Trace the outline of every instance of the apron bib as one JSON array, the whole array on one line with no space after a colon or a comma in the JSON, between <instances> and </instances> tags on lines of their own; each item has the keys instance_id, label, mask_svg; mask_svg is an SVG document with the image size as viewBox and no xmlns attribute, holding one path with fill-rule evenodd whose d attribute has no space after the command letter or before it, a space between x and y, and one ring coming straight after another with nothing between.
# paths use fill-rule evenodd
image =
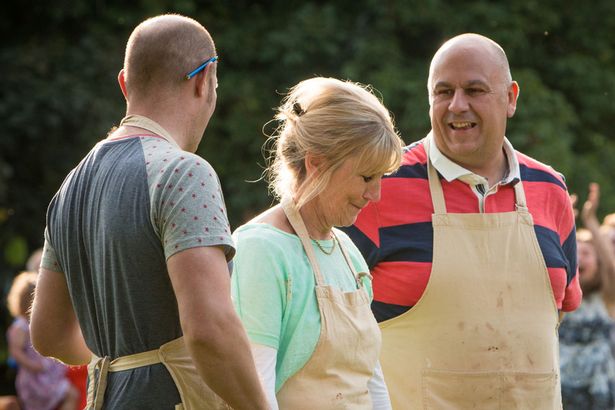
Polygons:
<instances>
[{"instance_id":1,"label":"apron bib","mask_svg":"<svg viewBox=\"0 0 615 410\"><path fill-rule=\"evenodd\" d=\"M282 205L288 219L301 241L313 270L316 284L315 289L321 320L321 333L314 352L304 367L286 381L276 396L281 410L371 409L372 405L367 386L377 362L381 344L380 331L371 311L369 296L360 279L365 273L357 274L346 251L339 240L334 236L349 268L357 283L357 290L350 292L344 292L334 287L324 284L324 280L319 268L307 230L295 205L289 200L283 200Z\"/></svg>"},{"instance_id":2,"label":"apron bib","mask_svg":"<svg viewBox=\"0 0 615 410\"><path fill-rule=\"evenodd\" d=\"M546 266L535 235L532 218L527 209L522 182L515 184L516 211L496 214L447 214L440 180L427 155L428 178L434 209L432 219L434 234L432 272L424 293L416 305L402 315L381 323L383 341L381 363L394 409L561 409L558 343L558 314ZM425 149L429 152L429 141L424 141Z\"/></svg>"},{"instance_id":3,"label":"apron bib","mask_svg":"<svg viewBox=\"0 0 615 410\"><path fill-rule=\"evenodd\" d=\"M108 357L99 358L94 356L88 367L88 380L89 378L86 410L98 410L102 408L107 381L107 372L116 372L161 363L167 368L179 392L182 402L174 407L177 410L218 409L232 409L207 386L198 373L182 337L164 344L158 349L117 358L111 361ZM121 125L140 127L161 136L170 143L179 148L177 144L166 130L149 118L136 115L129 115L122 120Z\"/></svg>"}]
</instances>

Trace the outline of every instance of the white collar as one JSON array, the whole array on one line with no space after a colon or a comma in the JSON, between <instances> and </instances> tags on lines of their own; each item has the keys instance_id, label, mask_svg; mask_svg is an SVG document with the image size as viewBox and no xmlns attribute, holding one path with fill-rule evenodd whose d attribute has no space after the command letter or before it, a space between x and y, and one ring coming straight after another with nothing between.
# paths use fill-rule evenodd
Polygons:
<instances>
[{"instance_id":1,"label":"white collar","mask_svg":"<svg viewBox=\"0 0 615 410\"><path fill-rule=\"evenodd\" d=\"M454 162L444 155L438 148L433 137L432 131L425 137L430 140L429 158L435 169L449 182L456 179L468 180L475 180L478 178L483 179L485 178L468 170ZM508 139L504 136L504 142L503 147L508 163L508 172L500 183L504 185L515 181L520 181L520 172L519 163L516 154L512 145Z\"/></svg>"}]
</instances>

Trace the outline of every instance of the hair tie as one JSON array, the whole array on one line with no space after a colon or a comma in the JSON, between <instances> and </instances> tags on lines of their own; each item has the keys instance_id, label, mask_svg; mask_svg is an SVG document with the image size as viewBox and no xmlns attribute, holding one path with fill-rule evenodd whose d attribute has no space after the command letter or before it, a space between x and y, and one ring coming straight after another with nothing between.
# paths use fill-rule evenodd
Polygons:
<instances>
[{"instance_id":1,"label":"hair tie","mask_svg":"<svg viewBox=\"0 0 615 410\"><path fill-rule=\"evenodd\" d=\"M293 105L293 110L296 115L300 117L301 116L306 113L305 112L297 101Z\"/></svg>"}]
</instances>

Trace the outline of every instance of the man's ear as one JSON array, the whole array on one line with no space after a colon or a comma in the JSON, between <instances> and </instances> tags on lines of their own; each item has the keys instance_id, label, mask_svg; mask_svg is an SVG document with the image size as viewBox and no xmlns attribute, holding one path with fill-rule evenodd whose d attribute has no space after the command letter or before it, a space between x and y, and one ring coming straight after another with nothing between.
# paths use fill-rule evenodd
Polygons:
<instances>
[{"instance_id":1,"label":"man's ear","mask_svg":"<svg viewBox=\"0 0 615 410\"><path fill-rule=\"evenodd\" d=\"M125 82L125 76L124 69L121 69L118 75L118 82L122 92L126 100L128 100L128 95Z\"/></svg>"},{"instance_id":2,"label":"man's ear","mask_svg":"<svg viewBox=\"0 0 615 410\"><path fill-rule=\"evenodd\" d=\"M517 101L520 93L520 88L517 82L513 81L509 88L508 93L508 102L507 115L509 119L515 114Z\"/></svg>"},{"instance_id":3,"label":"man's ear","mask_svg":"<svg viewBox=\"0 0 615 410\"><path fill-rule=\"evenodd\" d=\"M209 91L208 87L209 77L212 75L211 70L212 65L210 63L205 69L200 72L194 77L195 83L195 94L200 97L205 95Z\"/></svg>"}]
</instances>

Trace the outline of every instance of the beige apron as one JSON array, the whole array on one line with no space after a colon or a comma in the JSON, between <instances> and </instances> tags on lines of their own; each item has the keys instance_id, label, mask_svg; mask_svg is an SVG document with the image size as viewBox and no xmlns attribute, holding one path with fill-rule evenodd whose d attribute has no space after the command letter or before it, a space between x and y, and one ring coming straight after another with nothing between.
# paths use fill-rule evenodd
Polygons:
<instances>
[{"instance_id":1,"label":"beige apron","mask_svg":"<svg viewBox=\"0 0 615 410\"><path fill-rule=\"evenodd\" d=\"M559 378L558 330L558 314L545 264L533 227L533 220L527 209L522 182L515 184L516 211L496 214L447 214L441 184L436 171L430 163L428 154L428 178L435 212L432 218L434 234L433 247L433 264L430 278L423 295L414 307L402 315L381 323L383 341L381 363L394 409L562 409ZM424 148L429 152L427 140Z\"/></svg>"},{"instance_id":2,"label":"beige apron","mask_svg":"<svg viewBox=\"0 0 615 410\"><path fill-rule=\"evenodd\" d=\"M381 343L380 331L371 311L368 293L362 285L360 278L364 273L357 275L352 263L340 241L336 238L347 264L356 280L358 289L350 292L343 292L336 288L325 284L316 259L307 230L294 204L289 200L284 200L282 204L287 217L302 243L313 270L316 284L315 289L321 320L321 333L314 352L304 367L286 381L277 395L280 410L372 409L372 405L367 386L377 362Z\"/></svg>"},{"instance_id":3,"label":"beige apron","mask_svg":"<svg viewBox=\"0 0 615 410\"><path fill-rule=\"evenodd\" d=\"M108 357L100 358L95 356L88 366L88 375L89 379L86 410L98 410L102 408L107 381L107 373L121 371L161 363L167 368L179 392L182 403L175 406L176 410L207 409L230 409L230 407L206 385L198 373L182 337L164 344L158 349L117 358L111 361ZM121 125L133 126L142 128L157 134L177 147L177 144L168 133L158 124L146 117L131 115L122 120Z\"/></svg>"}]
</instances>

